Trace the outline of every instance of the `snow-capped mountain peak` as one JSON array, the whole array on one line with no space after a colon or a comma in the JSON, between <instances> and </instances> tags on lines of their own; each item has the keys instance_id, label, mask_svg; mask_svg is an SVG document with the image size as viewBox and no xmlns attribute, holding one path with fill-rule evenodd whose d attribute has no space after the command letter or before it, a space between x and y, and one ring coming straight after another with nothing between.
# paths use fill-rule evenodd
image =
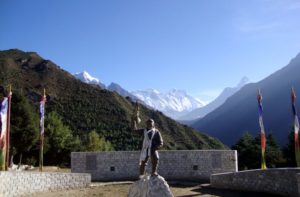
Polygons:
<instances>
[{"instance_id":1,"label":"snow-capped mountain peak","mask_svg":"<svg viewBox=\"0 0 300 197\"><path fill-rule=\"evenodd\" d=\"M83 72L76 73L74 74L75 78L79 79L80 80L85 83L90 84L98 85L103 88L105 88L105 85L100 82L100 80L90 75L87 71L83 71Z\"/></svg>"},{"instance_id":2,"label":"snow-capped mountain peak","mask_svg":"<svg viewBox=\"0 0 300 197\"><path fill-rule=\"evenodd\" d=\"M158 91L154 89L145 89L147 90L135 91L131 93L136 96L138 98L143 101L148 105L154 108L163 112L167 115L175 119L183 114L187 113L192 110L200 107L204 106L204 102L201 101L189 95L183 90L173 89L170 91L166 93L161 93Z\"/></svg>"},{"instance_id":3,"label":"snow-capped mountain peak","mask_svg":"<svg viewBox=\"0 0 300 197\"><path fill-rule=\"evenodd\" d=\"M152 88L149 88L144 91L147 92L156 94L160 94L161 93L157 90Z\"/></svg>"},{"instance_id":4,"label":"snow-capped mountain peak","mask_svg":"<svg viewBox=\"0 0 300 197\"><path fill-rule=\"evenodd\" d=\"M170 94L178 96L187 96L187 94L185 90L173 89L168 93Z\"/></svg>"},{"instance_id":5,"label":"snow-capped mountain peak","mask_svg":"<svg viewBox=\"0 0 300 197\"><path fill-rule=\"evenodd\" d=\"M100 80L96 78L91 76L87 71L82 71L84 72L77 73L73 75L82 81L86 83L98 84L100 81Z\"/></svg>"}]
</instances>

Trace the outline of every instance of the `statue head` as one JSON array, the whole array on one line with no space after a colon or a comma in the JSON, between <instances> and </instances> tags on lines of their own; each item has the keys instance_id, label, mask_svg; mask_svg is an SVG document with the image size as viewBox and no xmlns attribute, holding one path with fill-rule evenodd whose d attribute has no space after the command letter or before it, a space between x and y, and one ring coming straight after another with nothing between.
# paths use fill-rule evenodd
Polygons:
<instances>
[{"instance_id":1,"label":"statue head","mask_svg":"<svg viewBox=\"0 0 300 197\"><path fill-rule=\"evenodd\" d=\"M153 129L155 125L155 124L153 119L149 119L146 121L147 129Z\"/></svg>"}]
</instances>

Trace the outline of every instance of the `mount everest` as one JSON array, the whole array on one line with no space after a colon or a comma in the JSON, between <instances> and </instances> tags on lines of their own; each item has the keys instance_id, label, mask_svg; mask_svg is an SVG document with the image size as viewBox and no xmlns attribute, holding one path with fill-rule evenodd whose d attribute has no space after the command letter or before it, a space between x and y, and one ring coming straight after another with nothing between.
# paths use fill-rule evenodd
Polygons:
<instances>
[{"instance_id":1,"label":"mount everest","mask_svg":"<svg viewBox=\"0 0 300 197\"><path fill-rule=\"evenodd\" d=\"M139 90L130 92L126 90L116 83L112 83L107 87L96 78L91 76L88 72L84 71L83 72L74 74L75 78L76 78L88 84L97 85L102 88L106 88L107 90L116 92L124 97L130 97L134 101L138 101L154 109L158 110L162 112L166 115L174 119L179 120L193 120L202 117L224 103L226 99L232 95L237 91L249 81L245 76L236 87L232 88L225 88L221 94L213 101L207 105L201 100L190 95L184 90L173 89L166 93L162 93L157 90L153 89Z\"/></svg>"}]
</instances>

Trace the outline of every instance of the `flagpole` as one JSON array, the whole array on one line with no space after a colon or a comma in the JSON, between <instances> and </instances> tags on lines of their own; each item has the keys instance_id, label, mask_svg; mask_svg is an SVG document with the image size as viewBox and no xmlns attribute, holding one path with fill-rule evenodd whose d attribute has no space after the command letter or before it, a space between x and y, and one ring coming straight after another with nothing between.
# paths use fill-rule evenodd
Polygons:
<instances>
[{"instance_id":1,"label":"flagpole","mask_svg":"<svg viewBox=\"0 0 300 197\"><path fill-rule=\"evenodd\" d=\"M41 135L40 146L40 158L39 167L39 171L42 172L43 170L43 141L44 141Z\"/></svg>"},{"instance_id":2,"label":"flagpole","mask_svg":"<svg viewBox=\"0 0 300 197\"><path fill-rule=\"evenodd\" d=\"M262 100L262 95L260 89L258 89L257 97L259 113L259 123L261 131L260 130L261 146L261 169L266 169L266 161L265 157L266 141L265 131L263 122L263 118L262 113L263 113Z\"/></svg>"},{"instance_id":3,"label":"flagpole","mask_svg":"<svg viewBox=\"0 0 300 197\"><path fill-rule=\"evenodd\" d=\"M9 165L9 161L10 163L9 157L10 141L10 123L11 107L11 98L12 96L11 85L9 85L9 89L8 102L8 106L7 123L7 131L6 135L7 133L6 140L7 140L6 143L6 162L5 169L7 172Z\"/></svg>"}]
</instances>

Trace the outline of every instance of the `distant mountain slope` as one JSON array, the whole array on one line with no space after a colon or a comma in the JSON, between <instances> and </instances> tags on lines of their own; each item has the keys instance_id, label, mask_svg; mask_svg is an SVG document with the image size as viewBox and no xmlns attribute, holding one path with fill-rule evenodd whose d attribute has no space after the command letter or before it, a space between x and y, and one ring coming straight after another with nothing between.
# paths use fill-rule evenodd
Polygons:
<instances>
[{"instance_id":1,"label":"distant mountain slope","mask_svg":"<svg viewBox=\"0 0 300 197\"><path fill-rule=\"evenodd\" d=\"M134 97L133 95L119 85L120 84L115 83L111 83L107 88L108 90L117 92L119 94L124 97Z\"/></svg>"},{"instance_id":2,"label":"distant mountain slope","mask_svg":"<svg viewBox=\"0 0 300 197\"><path fill-rule=\"evenodd\" d=\"M243 77L239 83L236 87L229 87L225 88L219 96L214 100L210 103L204 106L193 110L185 115L178 118L180 120L184 120L187 122L193 120L197 120L195 119L201 118L208 114L223 104L226 100L228 98L231 96L246 84L249 83L249 79L247 77Z\"/></svg>"},{"instance_id":3,"label":"distant mountain slope","mask_svg":"<svg viewBox=\"0 0 300 197\"><path fill-rule=\"evenodd\" d=\"M146 90L138 91L134 91L131 93L144 102L148 105L160 111L161 111L168 116L174 119L176 119L181 116L189 112L194 109L204 106L204 102L201 101L189 95L184 91L182 90L178 90L174 89L167 93L161 93L154 89L148 89Z\"/></svg>"},{"instance_id":4,"label":"distant mountain slope","mask_svg":"<svg viewBox=\"0 0 300 197\"><path fill-rule=\"evenodd\" d=\"M121 87L119 84L113 82L106 88L110 91L115 92L122 96L126 98L127 97L129 97L132 101L136 102L137 101L142 104L145 105L146 105L145 103L135 96L128 91ZM146 106L149 107L151 106Z\"/></svg>"},{"instance_id":5,"label":"distant mountain slope","mask_svg":"<svg viewBox=\"0 0 300 197\"><path fill-rule=\"evenodd\" d=\"M130 118L135 104L117 94L82 82L50 61L42 58L36 53L32 52L25 52L18 50L7 50L5 51L0 51L0 83L5 85L9 83L13 84L13 90L26 95L37 105L44 87L47 91L47 104L46 112L56 111L63 119L64 123L72 129L73 133L81 138L85 138L87 133L92 130L96 130L100 135L105 137L106 140L110 141L116 150L128 150L139 149L140 139L132 134L130 127ZM173 120L165 116L160 112L151 110L145 107L141 106L141 116L144 123L140 126L145 126L144 121L151 117L155 120L157 126L161 131L164 139L165 149L199 149L226 148L223 144L207 135L201 134L189 127L179 124Z\"/></svg>"},{"instance_id":6,"label":"distant mountain slope","mask_svg":"<svg viewBox=\"0 0 300 197\"><path fill-rule=\"evenodd\" d=\"M265 127L267 132L272 131L274 135L281 145L287 143L288 135L292 127L292 119L290 95L291 87L294 87L299 96L297 98L298 110L300 105L300 79L299 75L300 71L300 54L298 54L288 65L271 75L257 83L248 84L242 88L232 96L226 100L226 102L218 108L203 118L197 121L193 125L193 127L205 132L208 134L218 138L224 143L228 145L232 145L241 137L243 133L247 131L255 135L257 135L259 131L257 102L256 97L257 89L260 88L263 95L264 119Z\"/></svg>"}]
</instances>

